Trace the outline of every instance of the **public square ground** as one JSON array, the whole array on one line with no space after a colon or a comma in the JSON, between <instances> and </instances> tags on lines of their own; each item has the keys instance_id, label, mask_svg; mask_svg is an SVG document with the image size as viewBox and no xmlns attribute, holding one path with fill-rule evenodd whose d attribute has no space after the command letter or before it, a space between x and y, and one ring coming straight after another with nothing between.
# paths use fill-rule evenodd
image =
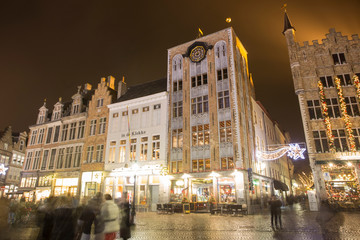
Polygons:
<instances>
[{"instance_id":1,"label":"public square ground","mask_svg":"<svg viewBox=\"0 0 360 240\"><path fill-rule=\"evenodd\" d=\"M270 220L270 214L268 209L260 211L256 214L235 217L231 216L211 215L208 213L200 213L182 214L178 213L169 215L151 212L143 213L137 213L136 218L136 225L131 239L224 239L228 240L233 239L286 239L293 240L314 239L318 240L323 239L360 239L360 212L310 212L305 205L299 204L282 208L282 213L283 229L274 231L271 227ZM11 239L36 239L37 228L23 227L18 227L11 230L12 235Z\"/></svg>"}]
</instances>

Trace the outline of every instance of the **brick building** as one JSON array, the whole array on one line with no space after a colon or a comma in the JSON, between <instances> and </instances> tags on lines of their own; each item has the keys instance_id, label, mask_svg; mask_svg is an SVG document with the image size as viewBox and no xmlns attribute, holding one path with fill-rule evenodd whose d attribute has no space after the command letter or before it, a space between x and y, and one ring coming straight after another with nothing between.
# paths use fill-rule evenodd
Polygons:
<instances>
[{"instance_id":1,"label":"brick building","mask_svg":"<svg viewBox=\"0 0 360 240\"><path fill-rule=\"evenodd\" d=\"M353 195L352 189L359 189L360 131L360 113L359 109L360 89L358 78L360 71L360 43L358 34L352 35L350 39L331 28L322 41L313 40L311 45L307 41L301 44L295 41L295 29L291 23L285 11L283 33L286 39L295 91L298 97L309 156L311 168L314 175L315 186L318 200L344 201Z\"/></svg>"}]
</instances>

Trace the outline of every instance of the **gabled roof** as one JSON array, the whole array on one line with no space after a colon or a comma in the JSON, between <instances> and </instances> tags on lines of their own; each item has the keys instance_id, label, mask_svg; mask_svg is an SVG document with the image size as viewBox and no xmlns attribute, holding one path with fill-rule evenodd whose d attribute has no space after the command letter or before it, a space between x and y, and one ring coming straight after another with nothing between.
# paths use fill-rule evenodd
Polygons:
<instances>
[{"instance_id":1,"label":"gabled roof","mask_svg":"<svg viewBox=\"0 0 360 240\"><path fill-rule=\"evenodd\" d=\"M162 92L167 91L167 80L168 79L165 78L150 82L130 87L129 88L125 94L120 97L116 102L120 102L138 98Z\"/></svg>"},{"instance_id":2,"label":"gabled roof","mask_svg":"<svg viewBox=\"0 0 360 240\"><path fill-rule=\"evenodd\" d=\"M282 33L284 34L286 30L291 29L295 30L295 28L293 27L289 18L286 11L285 10L284 19L284 29Z\"/></svg>"}]
</instances>

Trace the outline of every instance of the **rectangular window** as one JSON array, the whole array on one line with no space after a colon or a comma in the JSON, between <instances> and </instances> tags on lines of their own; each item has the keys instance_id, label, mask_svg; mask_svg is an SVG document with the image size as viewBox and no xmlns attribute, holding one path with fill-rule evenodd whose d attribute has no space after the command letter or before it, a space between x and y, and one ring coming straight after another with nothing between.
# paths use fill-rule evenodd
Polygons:
<instances>
[{"instance_id":1,"label":"rectangular window","mask_svg":"<svg viewBox=\"0 0 360 240\"><path fill-rule=\"evenodd\" d=\"M103 100L105 99L100 98L102 99L98 99L97 102L97 107L102 107L103 105Z\"/></svg>"},{"instance_id":2,"label":"rectangular window","mask_svg":"<svg viewBox=\"0 0 360 240\"><path fill-rule=\"evenodd\" d=\"M66 141L67 139L68 128L68 124L64 124L62 130L61 142L62 141Z\"/></svg>"},{"instance_id":3,"label":"rectangular window","mask_svg":"<svg viewBox=\"0 0 360 240\"><path fill-rule=\"evenodd\" d=\"M355 142L356 150L359 151L360 149L360 128L353 128L353 133Z\"/></svg>"},{"instance_id":4,"label":"rectangular window","mask_svg":"<svg viewBox=\"0 0 360 240\"><path fill-rule=\"evenodd\" d=\"M182 148L183 144L183 133L182 129L176 129L172 130L172 147L175 148Z\"/></svg>"},{"instance_id":5,"label":"rectangular window","mask_svg":"<svg viewBox=\"0 0 360 240\"><path fill-rule=\"evenodd\" d=\"M226 120L228 121L222 121L219 123L220 131L220 142L232 142L232 127L231 120Z\"/></svg>"},{"instance_id":6,"label":"rectangular window","mask_svg":"<svg viewBox=\"0 0 360 240\"><path fill-rule=\"evenodd\" d=\"M174 118L179 117L181 117L183 114L183 108L182 103L183 105L182 101L178 101L180 102L174 102L173 105L173 116Z\"/></svg>"},{"instance_id":7,"label":"rectangular window","mask_svg":"<svg viewBox=\"0 0 360 240\"><path fill-rule=\"evenodd\" d=\"M58 159L56 167L57 169L61 169L63 167L64 157L65 148L61 148L60 150L59 148Z\"/></svg>"},{"instance_id":8,"label":"rectangular window","mask_svg":"<svg viewBox=\"0 0 360 240\"><path fill-rule=\"evenodd\" d=\"M328 108L328 113L329 117L333 118L337 118L340 117L340 111L339 107L338 100L337 98L332 98L330 99L326 99L326 103Z\"/></svg>"},{"instance_id":9,"label":"rectangular window","mask_svg":"<svg viewBox=\"0 0 360 240\"><path fill-rule=\"evenodd\" d=\"M325 131L313 131L313 135L316 151L317 152L319 153L324 152L329 152L329 148L328 141Z\"/></svg>"},{"instance_id":10,"label":"rectangular window","mask_svg":"<svg viewBox=\"0 0 360 240\"><path fill-rule=\"evenodd\" d=\"M149 110L149 106L145 106L147 107L143 107L143 112L148 112Z\"/></svg>"},{"instance_id":11,"label":"rectangular window","mask_svg":"<svg viewBox=\"0 0 360 240\"><path fill-rule=\"evenodd\" d=\"M37 130L33 130L32 133L30 144L30 145L34 145L36 141L37 134Z\"/></svg>"},{"instance_id":12,"label":"rectangular window","mask_svg":"<svg viewBox=\"0 0 360 240\"><path fill-rule=\"evenodd\" d=\"M92 136L96 134L96 128L97 120L91 120L90 125L90 131L89 135Z\"/></svg>"},{"instance_id":13,"label":"rectangular window","mask_svg":"<svg viewBox=\"0 0 360 240\"><path fill-rule=\"evenodd\" d=\"M322 76L324 77L320 77L320 80L325 88L334 87L334 82L331 76Z\"/></svg>"},{"instance_id":14,"label":"rectangular window","mask_svg":"<svg viewBox=\"0 0 360 240\"><path fill-rule=\"evenodd\" d=\"M208 145L209 143L209 139L210 133L209 128L209 124L204 124L206 125L201 125L193 126L192 129L192 146L199 146Z\"/></svg>"},{"instance_id":15,"label":"rectangular window","mask_svg":"<svg viewBox=\"0 0 360 240\"><path fill-rule=\"evenodd\" d=\"M39 169L40 165L40 152L42 151L36 151L35 154L33 164L33 168L31 169L35 170Z\"/></svg>"},{"instance_id":16,"label":"rectangular window","mask_svg":"<svg viewBox=\"0 0 360 240\"><path fill-rule=\"evenodd\" d=\"M345 56L344 53L334 53L336 54L332 54L333 59L334 63L334 65L342 64L346 64Z\"/></svg>"},{"instance_id":17,"label":"rectangular window","mask_svg":"<svg viewBox=\"0 0 360 240\"><path fill-rule=\"evenodd\" d=\"M38 144L42 144L43 142L44 133L45 129L40 129L39 131Z\"/></svg>"},{"instance_id":18,"label":"rectangular window","mask_svg":"<svg viewBox=\"0 0 360 240\"><path fill-rule=\"evenodd\" d=\"M76 138L80 139L84 137L85 123L85 121L80 121L78 127L78 137Z\"/></svg>"},{"instance_id":19,"label":"rectangular window","mask_svg":"<svg viewBox=\"0 0 360 240\"><path fill-rule=\"evenodd\" d=\"M119 115L119 113L113 113L113 118L117 118Z\"/></svg>"},{"instance_id":20,"label":"rectangular window","mask_svg":"<svg viewBox=\"0 0 360 240\"><path fill-rule=\"evenodd\" d=\"M72 157L73 153L73 147L67 147L66 149L65 164L65 168L71 168Z\"/></svg>"},{"instance_id":21,"label":"rectangular window","mask_svg":"<svg viewBox=\"0 0 360 240\"><path fill-rule=\"evenodd\" d=\"M60 126L56 126L55 129L54 138L53 142L56 143L54 142L58 142L59 138L60 130Z\"/></svg>"},{"instance_id":22,"label":"rectangular window","mask_svg":"<svg viewBox=\"0 0 360 240\"><path fill-rule=\"evenodd\" d=\"M155 104L154 106L154 110L159 109L161 108L161 104Z\"/></svg>"},{"instance_id":23,"label":"rectangular window","mask_svg":"<svg viewBox=\"0 0 360 240\"><path fill-rule=\"evenodd\" d=\"M110 149L109 147L109 158L108 163L115 163L115 152L116 148L115 147L111 147Z\"/></svg>"},{"instance_id":24,"label":"rectangular window","mask_svg":"<svg viewBox=\"0 0 360 240\"><path fill-rule=\"evenodd\" d=\"M56 149L52 149L51 152L51 154L49 164L49 169L53 169L54 167L56 153Z\"/></svg>"},{"instance_id":25,"label":"rectangular window","mask_svg":"<svg viewBox=\"0 0 360 240\"><path fill-rule=\"evenodd\" d=\"M78 104L74 105L73 106L73 110L72 114L76 114L80 112L79 111L80 105Z\"/></svg>"},{"instance_id":26,"label":"rectangular window","mask_svg":"<svg viewBox=\"0 0 360 240\"><path fill-rule=\"evenodd\" d=\"M359 109L358 102L356 98L357 97L343 97L345 98L347 114L348 112L349 116L356 117L354 116L359 116Z\"/></svg>"},{"instance_id":27,"label":"rectangular window","mask_svg":"<svg viewBox=\"0 0 360 240\"><path fill-rule=\"evenodd\" d=\"M320 105L320 101L318 100L308 100L307 103L309 114L310 119L322 119L322 113Z\"/></svg>"},{"instance_id":28,"label":"rectangular window","mask_svg":"<svg viewBox=\"0 0 360 240\"><path fill-rule=\"evenodd\" d=\"M106 130L106 118L100 118L99 125L99 134L104 134Z\"/></svg>"},{"instance_id":29,"label":"rectangular window","mask_svg":"<svg viewBox=\"0 0 360 240\"><path fill-rule=\"evenodd\" d=\"M47 144L51 143L52 134L53 130L53 127L49 127L48 130L47 134L46 143Z\"/></svg>"},{"instance_id":30,"label":"rectangular window","mask_svg":"<svg viewBox=\"0 0 360 240\"><path fill-rule=\"evenodd\" d=\"M352 84L350 74L343 74L341 75L337 75L337 76L340 80L340 85L343 86L351 86Z\"/></svg>"},{"instance_id":31,"label":"rectangular window","mask_svg":"<svg viewBox=\"0 0 360 240\"><path fill-rule=\"evenodd\" d=\"M182 161L173 161L172 163L171 161L170 168L170 172L173 173L183 172L182 165Z\"/></svg>"},{"instance_id":32,"label":"rectangular window","mask_svg":"<svg viewBox=\"0 0 360 240\"><path fill-rule=\"evenodd\" d=\"M218 82L220 80L224 80L228 78L228 73L227 68L222 68L224 69L217 70L217 78Z\"/></svg>"},{"instance_id":33,"label":"rectangular window","mask_svg":"<svg viewBox=\"0 0 360 240\"><path fill-rule=\"evenodd\" d=\"M96 154L96 162L101 162L103 161L104 145L100 144L102 145L97 145Z\"/></svg>"},{"instance_id":34,"label":"rectangular window","mask_svg":"<svg viewBox=\"0 0 360 240\"><path fill-rule=\"evenodd\" d=\"M119 163L121 163L125 162L125 160L126 146L124 145L122 146L120 146L119 149Z\"/></svg>"},{"instance_id":35,"label":"rectangular window","mask_svg":"<svg viewBox=\"0 0 360 240\"><path fill-rule=\"evenodd\" d=\"M191 108L192 114L199 114L203 113L208 112L208 95L203 96L194 98L191 99Z\"/></svg>"},{"instance_id":36,"label":"rectangular window","mask_svg":"<svg viewBox=\"0 0 360 240\"><path fill-rule=\"evenodd\" d=\"M71 123L70 126L69 140L71 140L75 139L76 125L76 121L75 123Z\"/></svg>"},{"instance_id":37,"label":"rectangular window","mask_svg":"<svg viewBox=\"0 0 360 240\"><path fill-rule=\"evenodd\" d=\"M128 111L123 111L122 114L122 116L127 116L128 115Z\"/></svg>"},{"instance_id":38,"label":"rectangular window","mask_svg":"<svg viewBox=\"0 0 360 240\"><path fill-rule=\"evenodd\" d=\"M152 160L159 160L160 158L160 135L155 135L154 137L153 135L152 142Z\"/></svg>"},{"instance_id":39,"label":"rectangular window","mask_svg":"<svg viewBox=\"0 0 360 240\"><path fill-rule=\"evenodd\" d=\"M197 87L199 86L208 84L207 73L203 73L205 74L196 75L198 76L193 76L191 79L191 86L193 87Z\"/></svg>"},{"instance_id":40,"label":"rectangular window","mask_svg":"<svg viewBox=\"0 0 360 240\"><path fill-rule=\"evenodd\" d=\"M198 172L209 171L210 169L210 159L200 159L196 160L192 160L192 171L194 172Z\"/></svg>"},{"instance_id":41,"label":"rectangular window","mask_svg":"<svg viewBox=\"0 0 360 240\"><path fill-rule=\"evenodd\" d=\"M132 114L137 114L138 113L138 109L133 109L132 112Z\"/></svg>"},{"instance_id":42,"label":"rectangular window","mask_svg":"<svg viewBox=\"0 0 360 240\"><path fill-rule=\"evenodd\" d=\"M345 152L349 151L349 149L346 138L345 131L344 129L336 129L338 130L333 130L332 133L334 137L334 144L337 152Z\"/></svg>"},{"instance_id":43,"label":"rectangular window","mask_svg":"<svg viewBox=\"0 0 360 240\"><path fill-rule=\"evenodd\" d=\"M29 152L28 151L27 156L25 167L24 169L27 170L29 170L31 165L31 163L33 152Z\"/></svg>"},{"instance_id":44,"label":"rectangular window","mask_svg":"<svg viewBox=\"0 0 360 240\"><path fill-rule=\"evenodd\" d=\"M91 163L93 159L94 146L88 146L87 148L86 163Z\"/></svg>"},{"instance_id":45,"label":"rectangular window","mask_svg":"<svg viewBox=\"0 0 360 240\"><path fill-rule=\"evenodd\" d=\"M41 170L46 170L47 162L48 158L49 150L44 150L42 162Z\"/></svg>"},{"instance_id":46,"label":"rectangular window","mask_svg":"<svg viewBox=\"0 0 360 240\"><path fill-rule=\"evenodd\" d=\"M218 105L219 109L227 108L231 107L230 106L229 91L221 91L223 92L218 92Z\"/></svg>"},{"instance_id":47,"label":"rectangular window","mask_svg":"<svg viewBox=\"0 0 360 240\"><path fill-rule=\"evenodd\" d=\"M148 144L148 137L142 137L141 140L140 158L140 161L145 161L147 160Z\"/></svg>"},{"instance_id":48,"label":"rectangular window","mask_svg":"<svg viewBox=\"0 0 360 240\"><path fill-rule=\"evenodd\" d=\"M74 163L73 167L79 167L80 165L80 163L82 155L82 146L76 146L75 148Z\"/></svg>"},{"instance_id":49,"label":"rectangular window","mask_svg":"<svg viewBox=\"0 0 360 240\"><path fill-rule=\"evenodd\" d=\"M132 161L136 160L136 145L137 139L131 139L130 152L130 161Z\"/></svg>"},{"instance_id":50,"label":"rectangular window","mask_svg":"<svg viewBox=\"0 0 360 240\"><path fill-rule=\"evenodd\" d=\"M234 164L233 157L223 157L225 158L221 158L221 169L234 169Z\"/></svg>"}]
</instances>

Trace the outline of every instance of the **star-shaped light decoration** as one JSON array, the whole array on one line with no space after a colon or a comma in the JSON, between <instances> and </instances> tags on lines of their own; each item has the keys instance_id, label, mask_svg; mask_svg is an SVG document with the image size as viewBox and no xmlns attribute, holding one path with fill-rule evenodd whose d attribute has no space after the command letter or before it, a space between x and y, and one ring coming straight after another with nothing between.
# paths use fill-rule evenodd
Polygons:
<instances>
[{"instance_id":1,"label":"star-shaped light decoration","mask_svg":"<svg viewBox=\"0 0 360 240\"><path fill-rule=\"evenodd\" d=\"M301 147L297 144L289 144L288 157L289 157L295 160L300 159L298 158L305 159L304 155L302 154L304 153L306 149L304 148L299 148Z\"/></svg>"},{"instance_id":2,"label":"star-shaped light decoration","mask_svg":"<svg viewBox=\"0 0 360 240\"><path fill-rule=\"evenodd\" d=\"M0 164L0 175L5 175L7 170L9 169L5 167L4 164Z\"/></svg>"}]
</instances>

